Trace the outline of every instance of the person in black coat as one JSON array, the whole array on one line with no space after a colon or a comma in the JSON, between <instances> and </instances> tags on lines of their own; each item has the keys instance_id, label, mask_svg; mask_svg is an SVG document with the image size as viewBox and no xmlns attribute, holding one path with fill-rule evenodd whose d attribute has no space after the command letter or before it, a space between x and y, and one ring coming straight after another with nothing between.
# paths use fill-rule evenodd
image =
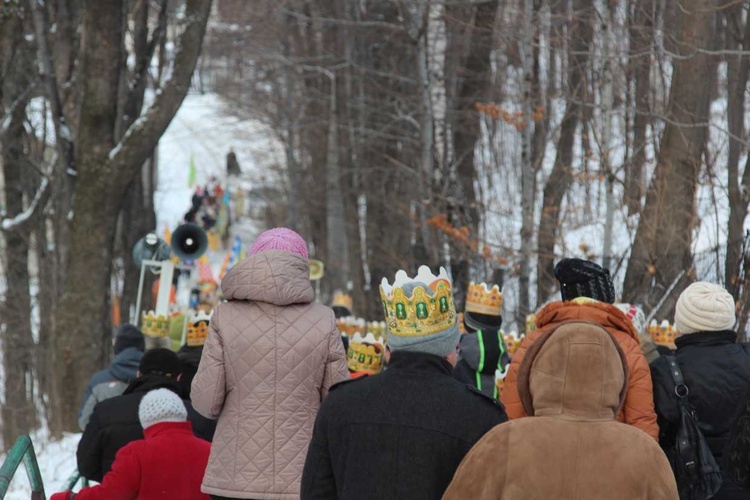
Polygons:
<instances>
[{"instance_id":1,"label":"person in black coat","mask_svg":"<svg viewBox=\"0 0 750 500\"><path fill-rule=\"evenodd\" d=\"M677 348L674 354L682 372L689 391L688 398L695 409L699 426L718 464L722 467L725 450L733 428L750 396L750 346L735 343L738 335L732 330L735 322L735 305L732 296L721 287L706 283L695 283L686 289L678 300L675 315L675 325L679 333L675 343ZM651 364L655 404L660 432L660 444L670 458L674 446L679 418L677 399L667 360L661 356ZM722 487L712 499L717 500L737 500L750 498L750 491L744 490L725 473Z\"/></svg>"},{"instance_id":2,"label":"person in black coat","mask_svg":"<svg viewBox=\"0 0 750 500\"><path fill-rule=\"evenodd\" d=\"M496 370L504 374L510 361L500 328L502 323L502 317L498 315L490 315L465 311L464 316L464 323L467 333L461 336L460 345L460 356L454 372L454 377L460 382L473 385L484 394L497 399L498 393L496 382Z\"/></svg>"},{"instance_id":3,"label":"person in black coat","mask_svg":"<svg viewBox=\"0 0 750 500\"><path fill-rule=\"evenodd\" d=\"M149 391L160 388L166 388L180 395L179 379L180 375L180 362L175 353L167 349L152 349L144 354L138 369L138 378L131 383L121 396L114 397L97 404L77 448L77 469L83 477L100 483L104 475L110 470L118 450L133 440L143 439L143 432L138 415L138 408L141 400ZM184 401L196 437L211 441L215 427L215 422L203 417L196 412L188 401Z\"/></svg>"},{"instance_id":4,"label":"person in black coat","mask_svg":"<svg viewBox=\"0 0 750 500\"><path fill-rule=\"evenodd\" d=\"M469 385L458 382L453 376L459 334L452 299L446 299L443 291L439 291L435 301L441 303L440 310L391 304L389 292L382 292L390 320L388 341L392 352L389 369L377 375L364 377L335 385L319 410L302 475L301 500L324 499L437 499L441 497L466 453L490 429L507 420L502 404ZM435 294L427 281L403 284L405 295L411 298L415 287L430 296ZM421 327L409 332L410 324L424 327L427 323L444 327L427 335ZM396 323L396 314L410 318ZM421 270L419 276L425 280L427 271ZM447 281L441 272L440 279Z\"/></svg>"}]
</instances>

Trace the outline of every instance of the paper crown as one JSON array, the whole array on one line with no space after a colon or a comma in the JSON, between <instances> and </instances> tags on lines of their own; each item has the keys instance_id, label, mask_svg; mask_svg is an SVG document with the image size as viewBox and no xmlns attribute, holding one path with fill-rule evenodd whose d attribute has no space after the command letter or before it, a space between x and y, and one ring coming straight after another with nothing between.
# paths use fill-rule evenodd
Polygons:
<instances>
[{"instance_id":1,"label":"paper crown","mask_svg":"<svg viewBox=\"0 0 750 500\"><path fill-rule=\"evenodd\" d=\"M367 333L373 335L377 338L382 339L387 336L387 330L386 323L382 321L375 321L371 322L367 322Z\"/></svg>"},{"instance_id":2,"label":"paper crown","mask_svg":"<svg viewBox=\"0 0 750 500\"><path fill-rule=\"evenodd\" d=\"M353 336L357 332L361 332L365 331L366 327L366 321L362 318L350 316L347 317L339 318L336 323L337 323L337 327L341 333L349 337Z\"/></svg>"},{"instance_id":3,"label":"paper crown","mask_svg":"<svg viewBox=\"0 0 750 500\"><path fill-rule=\"evenodd\" d=\"M364 338L358 331L351 339L349 345L347 353L347 362L349 370L353 372L373 374L379 373L382 369L384 353L384 344L373 335L368 333Z\"/></svg>"},{"instance_id":4,"label":"paper crown","mask_svg":"<svg viewBox=\"0 0 750 500\"><path fill-rule=\"evenodd\" d=\"M170 319L164 315L156 315L154 311L142 312L141 323L141 329L144 335L155 337L168 337L170 330Z\"/></svg>"},{"instance_id":5,"label":"paper crown","mask_svg":"<svg viewBox=\"0 0 750 500\"><path fill-rule=\"evenodd\" d=\"M210 322L210 314L200 309L197 314L193 314L187 326L186 345L191 346L201 346L205 344L208 335Z\"/></svg>"},{"instance_id":6,"label":"paper crown","mask_svg":"<svg viewBox=\"0 0 750 500\"><path fill-rule=\"evenodd\" d=\"M503 296L497 284L490 288L486 283L478 283L471 282L469 285L466 298L466 312L482 314L494 316L500 316L502 313L502 304Z\"/></svg>"},{"instance_id":7,"label":"paper crown","mask_svg":"<svg viewBox=\"0 0 750 500\"><path fill-rule=\"evenodd\" d=\"M333 295L332 307L343 307L351 311L353 310L353 299L348 293L338 292Z\"/></svg>"},{"instance_id":8,"label":"paper crown","mask_svg":"<svg viewBox=\"0 0 750 500\"><path fill-rule=\"evenodd\" d=\"M666 320L659 323L655 320L652 320L648 327L648 331L655 343L667 346L673 346L678 333L676 328Z\"/></svg>"},{"instance_id":9,"label":"paper crown","mask_svg":"<svg viewBox=\"0 0 750 500\"><path fill-rule=\"evenodd\" d=\"M381 282L380 291L389 335L411 337L429 335L441 332L455 325L457 320L457 316L451 290L451 283L445 270L441 267L439 275L435 277L427 266L421 266L413 279L408 277L407 273L401 270L396 273L394 282L391 286L385 278ZM404 287L410 284L415 286L408 295Z\"/></svg>"}]
</instances>

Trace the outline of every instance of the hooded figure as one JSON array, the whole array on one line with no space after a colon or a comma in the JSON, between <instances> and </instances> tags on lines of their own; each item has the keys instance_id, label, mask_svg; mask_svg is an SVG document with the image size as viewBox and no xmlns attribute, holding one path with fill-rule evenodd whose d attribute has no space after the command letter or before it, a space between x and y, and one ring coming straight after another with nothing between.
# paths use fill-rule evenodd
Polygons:
<instances>
[{"instance_id":1,"label":"hooded figure","mask_svg":"<svg viewBox=\"0 0 750 500\"><path fill-rule=\"evenodd\" d=\"M486 395L495 398L499 397L495 378L496 370L504 371L510 360L505 347L501 332L495 328L491 330L480 330L462 335L460 339L460 358L454 371L454 377L460 382L472 385Z\"/></svg>"},{"instance_id":2,"label":"hooded figure","mask_svg":"<svg viewBox=\"0 0 750 500\"><path fill-rule=\"evenodd\" d=\"M614 291L608 271L593 263L576 259L564 259L557 265L555 272L560 284L564 302L553 302L544 307L536 316L536 330L527 333L518 349L514 354L509 367L501 399L510 419L519 418L526 415L516 384L519 368L526 353L537 339L566 321L581 320L593 321L611 333L625 355L630 376L624 405L617 415L617 420L635 426L650 435L654 440L658 440L659 431L654 405L651 375L648 364L641 350L638 333L631 320L619 309L613 305ZM570 298L579 293L588 295Z\"/></svg>"},{"instance_id":3,"label":"hooded figure","mask_svg":"<svg viewBox=\"0 0 750 500\"><path fill-rule=\"evenodd\" d=\"M255 242L247 258L232 268L220 283L226 301L215 308L198 370L192 382L191 399L196 409L206 417L218 420L210 457L202 485L202 491L211 495L234 498L274 498L289 499L298 497L303 466L316 414L332 385L349 378L345 354L332 310L314 302L315 294L311 283L306 243L296 232L279 227L262 233Z\"/></svg>"},{"instance_id":4,"label":"hooded figure","mask_svg":"<svg viewBox=\"0 0 750 500\"><path fill-rule=\"evenodd\" d=\"M564 323L542 335L529 349L520 368L517 387L526 413L534 417L519 419L496 427L481 439L464 459L443 499L478 499L529 500L559 498L571 500L652 500L678 500L677 488L668 461L657 444L641 431L615 420L627 393L628 365L624 354L608 331L592 322L573 321Z\"/></svg>"},{"instance_id":5,"label":"hooded figure","mask_svg":"<svg viewBox=\"0 0 750 500\"><path fill-rule=\"evenodd\" d=\"M114 348L115 356L108 368L95 373L92 377L85 391L78 417L79 429L85 430L95 406L100 402L113 397L121 395L131 381L135 380L140 362L145 348L145 340L141 331L132 324L125 323L120 326L115 337Z\"/></svg>"}]
</instances>

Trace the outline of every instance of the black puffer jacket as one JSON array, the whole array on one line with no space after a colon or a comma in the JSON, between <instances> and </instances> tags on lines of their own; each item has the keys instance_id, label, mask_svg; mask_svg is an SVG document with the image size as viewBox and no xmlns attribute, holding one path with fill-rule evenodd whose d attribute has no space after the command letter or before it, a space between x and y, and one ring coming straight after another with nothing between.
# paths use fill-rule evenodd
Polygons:
<instances>
[{"instance_id":1,"label":"black puffer jacket","mask_svg":"<svg viewBox=\"0 0 750 500\"><path fill-rule=\"evenodd\" d=\"M684 335L676 339L676 358L684 375L686 385L689 389L689 400L695 408L700 427L719 465L731 432L750 394L750 346L735 343L737 336L735 332L707 332ZM660 432L660 443L665 452L673 448L679 414L673 381L669 371L667 360L661 357L651 364L655 404ZM750 492L744 491L725 476L724 485L713 500L737 500L750 498Z\"/></svg>"},{"instance_id":2,"label":"black puffer jacket","mask_svg":"<svg viewBox=\"0 0 750 500\"><path fill-rule=\"evenodd\" d=\"M161 375L152 374L140 377L131 383L121 396L108 399L96 405L89 422L78 445L77 454L78 469L82 476L94 481L101 482L104 475L110 470L118 450L133 440L143 439L143 431L139 420L138 411L140 402L147 392L160 388L167 388L180 395L180 388L177 381ZM197 437L211 441L216 422L207 419L196 412L188 401L184 401L194 433Z\"/></svg>"},{"instance_id":3,"label":"black puffer jacket","mask_svg":"<svg viewBox=\"0 0 750 500\"><path fill-rule=\"evenodd\" d=\"M459 381L465 384L470 384L476 387L483 393L497 399L497 387L495 381L495 374L497 370L504 372L510 360L501 333L497 330L479 330L479 331L462 335L460 341L461 352L459 361L454 372L454 377Z\"/></svg>"},{"instance_id":4,"label":"black puffer jacket","mask_svg":"<svg viewBox=\"0 0 750 500\"><path fill-rule=\"evenodd\" d=\"M501 403L485 396L472 387L458 382L452 376L452 368L447 361L434 355L394 351L388 370L378 375L357 379L334 386L318 413L302 477L301 499L439 499L445 491L463 457L480 438L494 426L507 420Z\"/></svg>"}]
</instances>

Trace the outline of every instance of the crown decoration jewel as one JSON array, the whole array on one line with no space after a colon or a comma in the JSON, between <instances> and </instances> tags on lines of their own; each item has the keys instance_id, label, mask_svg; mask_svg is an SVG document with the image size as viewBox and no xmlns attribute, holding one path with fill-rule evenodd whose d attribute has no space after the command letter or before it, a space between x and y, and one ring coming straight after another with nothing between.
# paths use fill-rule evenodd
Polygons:
<instances>
[{"instance_id":1,"label":"crown decoration jewel","mask_svg":"<svg viewBox=\"0 0 750 500\"><path fill-rule=\"evenodd\" d=\"M385 348L383 342L370 333L363 337L358 331L351 339L347 353L347 363L350 371L355 372L374 374L378 373L382 370L384 353Z\"/></svg>"},{"instance_id":2,"label":"crown decoration jewel","mask_svg":"<svg viewBox=\"0 0 750 500\"><path fill-rule=\"evenodd\" d=\"M381 283L380 291L389 335L412 337L429 335L441 332L455 325L457 320L457 316L451 290L451 283L446 271L441 267L438 276L433 275L428 266L421 266L415 278L409 278L405 271L399 270L392 285L384 278ZM408 285L414 286L413 290L409 293L403 288Z\"/></svg>"},{"instance_id":3,"label":"crown decoration jewel","mask_svg":"<svg viewBox=\"0 0 750 500\"><path fill-rule=\"evenodd\" d=\"M351 296L347 293L337 292L333 294L332 307L343 307L350 311L354 310L353 309L353 300Z\"/></svg>"},{"instance_id":4,"label":"crown decoration jewel","mask_svg":"<svg viewBox=\"0 0 750 500\"><path fill-rule=\"evenodd\" d=\"M502 307L503 295L498 285L494 285L491 287L485 283L477 283L471 282L468 288L465 308L466 312L482 314L494 316L501 316L502 312Z\"/></svg>"},{"instance_id":5,"label":"crown decoration jewel","mask_svg":"<svg viewBox=\"0 0 750 500\"><path fill-rule=\"evenodd\" d=\"M170 330L170 320L168 316L164 315L158 315L153 311L144 312L143 311L141 318L141 329L144 334L145 335L153 337L168 337Z\"/></svg>"},{"instance_id":6,"label":"crown decoration jewel","mask_svg":"<svg viewBox=\"0 0 750 500\"><path fill-rule=\"evenodd\" d=\"M191 346L201 346L205 344L208 335L211 315L201 309L197 313L193 313L187 326L186 341L186 345Z\"/></svg>"}]
</instances>

